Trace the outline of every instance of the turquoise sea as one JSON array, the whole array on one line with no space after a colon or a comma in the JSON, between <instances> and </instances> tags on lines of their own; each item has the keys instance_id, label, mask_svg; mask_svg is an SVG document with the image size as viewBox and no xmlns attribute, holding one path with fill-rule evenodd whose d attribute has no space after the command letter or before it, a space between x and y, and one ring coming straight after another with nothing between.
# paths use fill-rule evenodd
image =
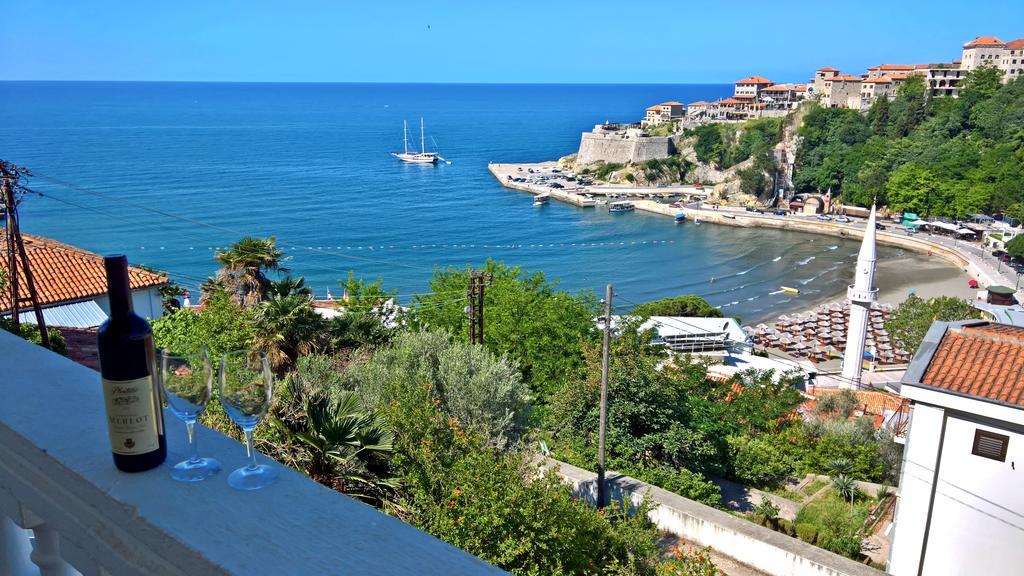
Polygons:
<instances>
[{"instance_id":1,"label":"turquoise sea","mask_svg":"<svg viewBox=\"0 0 1024 576\"><path fill-rule=\"evenodd\" d=\"M290 257L289 268L305 277L320 298L351 270L367 279L380 277L404 299L425 289L435 266L479 264L489 257L543 272L569 289L603 291L605 283L613 282L623 304L685 293L698 293L728 313L752 322L781 311L807 307L805 302L842 291L851 278L855 242L792 232L674 223L672 219L639 213L618 214L557 204L534 209L530 196L502 188L487 170L487 163L551 160L576 151L581 133L604 121L637 121L647 105L666 100L692 101L727 96L730 85L547 85L0 82L0 157L28 167L37 175L27 183L42 195L27 196L22 207L22 229L98 252L125 252L131 261L162 269L193 290L217 268L212 253L244 234L275 235ZM402 164L388 153L402 148L402 120L417 126L421 116L448 164L428 166ZM777 292L779 285L799 285L801 296ZM897 251L880 247L880 259L893 257Z\"/></svg>"}]
</instances>

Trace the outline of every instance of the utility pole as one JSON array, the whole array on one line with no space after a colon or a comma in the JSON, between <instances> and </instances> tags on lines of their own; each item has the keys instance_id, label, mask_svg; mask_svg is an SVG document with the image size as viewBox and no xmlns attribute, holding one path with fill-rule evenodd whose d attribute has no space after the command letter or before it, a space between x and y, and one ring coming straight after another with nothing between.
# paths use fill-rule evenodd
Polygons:
<instances>
[{"instance_id":1,"label":"utility pole","mask_svg":"<svg viewBox=\"0 0 1024 576\"><path fill-rule=\"evenodd\" d=\"M23 302L29 302L34 309L37 325L40 331L42 346L50 348L49 338L28 258L20 231L17 214L18 193L23 193L24 188L19 185L20 175L29 175L28 170L0 159L0 188L2 188L3 204L6 214L6 227L5 234L8 269L8 277L12 323L16 329L20 326L19 305ZM20 259L29 297L20 297L18 264Z\"/></svg>"},{"instance_id":2,"label":"utility pole","mask_svg":"<svg viewBox=\"0 0 1024 576\"><path fill-rule=\"evenodd\" d=\"M469 339L470 343L483 345L484 341L484 291L486 286L490 285L493 277L489 274L474 270L470 274L468 291Z\"/></svg>"},{"instance_id":3,"label":"utility pole","mask_svg":"<svg viewBox=\"0 0 1024 576\"><path fill-rule=\"evenodd\" d=\"M607 405L609 366L611 326L611 316L613 289L612 284L608 284L606 289L603 342L599 421L599 439L597 477L597 506L600 510L607 504L607 490L605 478L605 453L607 418Z\"/></svg>"}]
</instances>

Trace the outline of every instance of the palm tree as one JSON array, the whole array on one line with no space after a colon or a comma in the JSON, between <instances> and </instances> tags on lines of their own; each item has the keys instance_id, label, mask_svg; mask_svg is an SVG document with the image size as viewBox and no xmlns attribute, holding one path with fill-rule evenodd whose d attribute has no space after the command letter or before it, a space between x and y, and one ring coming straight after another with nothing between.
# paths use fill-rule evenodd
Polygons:
<instances>
[{"instance_id":1,"label":"palm tree","mask_svg":"<svg viewBox=\"0 0 1024 576\"><path fill-rule=\"evenodd\" d=\"M299 294L308 296L312 296L312 289L305 285L304 277L300 276L297 278L288 275L277 281L270 281L267 286L267 295L287 296L294 294Z\"/></svg>"},{"instance_id":2,"label":"palm tree","mask_svg":"<svg viewBox=\"0 0 1024 576\"><path fill-rule=\"evenodd\" d=\"M223 280L226 287L236 294L241 304L251 306L261 301L265 296L269 282L265 274L267 271L280 272L289 271L282 264L285 260L283 251L277 249L275 237L261 238L247 236L236 242L227 250L218 250L214 258L223 266L217 273L218 278Z\"/></svg>"},{"instance_id":3,"label":"palm tree","mask_svg":"<svg viewBox=\"0 0 1024 576\"><path fill-rule=\"evenodd\" d=\"M272 366L281 375L302 355L319 349L325 334L325 321L315 310L312 305L312 296L305 294L291 294L283 296L273 293L269 298L257 305L254 312L255 338L257 348L265 352Z\"/></svg>"},{"instance_id":4,"label":"palm tree","mask_svg":"<svg viewBox=\"0 0 1024 576\"><path fill-rule=\"evenodd\" d=\"M310 390L296 378L291 381L292 398L302 403L302 416L288 423L281 422L287 433L301 443L307 449L311 462L306 469L315 480L339 490L369 500L382 500L385 493L396 487L396 480L376 473L386 470L387 460L393 450L393 436L380 416L364 409L358 396L354 391L343 390L330 397L324 392Z\"/></svg>"},{"instance_id":5,"label":"palm tree","mask_svg":"<svg viewBox=\"0 0 1024 576\"><path fill-rule=\"evenodd\" d=\"M849 500L851 505L851 513L854 506L854 502L859 491L857 487L856 482L853 478L844 474L839 474L832 477L831 481L833 489L838 494L845 500Z\"/></svg>"}]
</instances>

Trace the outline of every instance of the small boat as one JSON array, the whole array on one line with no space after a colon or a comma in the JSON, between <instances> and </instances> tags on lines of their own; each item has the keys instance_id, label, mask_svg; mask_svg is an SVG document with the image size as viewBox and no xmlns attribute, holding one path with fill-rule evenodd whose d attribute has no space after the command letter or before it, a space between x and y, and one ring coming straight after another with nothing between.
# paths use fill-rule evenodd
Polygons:
<instances>
[{"instance_id":1,"label":"small boat","mask_svg":"<svg viewBox=\"0 0 1024 576\"><path fill-rule=\"evenodd\" d=\"M632 211L636 208L632 202L624 201L618 201L610 203L608 208L609 212L627 212Z\"/></svg>"},{"instance_id":2,"label":"small boat","mask_svg":"<svg viewBox=\"0 0 1024 576\"><path fill-rule=\"evenodd\" d=\"M404 152L400 153L393 153L391 154L404 162L422 164L434 164L440 160L448 162L436 152L426 152L425 143L425 133L423 121L421 117L421 148L419 152L414 151L410 152L408 141L408 137L407 122L403 122L403 130Z\"/></svg>"},{"instance_id":3,"label":"small boat","mask_svg":"<svg viewBox=\"0 0 1024 576\"><path fill-rule=\"evenodd\" d=\"M780 286L780 289L785 292L791 293L798 294L800 293L799 289L790 287L782 286Z\"/></svg>"},{"instance_id":4,"label":"small boat","mask_svg":"<svg viewBox=\"0 0 1024 576\"><path fill-rule=\"evenodd\" d=\"M735 216L734 214L724 213L726 214L722 214L723 218L735 220Z\"/></svg>"},{"instance_id":5,"label":"small boat","mask_svg":"<svg viewBox=\"0 0 1024 576\"><path fill-rule=\"evenodd\" d=\"M596 200L592 197L588 195L585 195L580 197L578 201L578 205L582 207L593 207L597 204Z\"/></svg>"},{"instance_id":6,"label":"small boat","mask_svg":"<svg viewBox=\"0 0 1024 576\"><path fill-rule=\"evenodd\" d=\"M540 193L535 196L533 204L535 206L541 206L547 204L550 200L550 193Z\"/></svg>"},{"instance_id":7,"label":"small boat","mask_svg":"<svg viewBox=\"0 0 1024 576\"><path fill-rule=\"evenodd\" d=\"M677 213L674 218L676 223L681 223L685 222L686 218L686 217L685 213Z\"/></svg>"},{"instance_id":8,"label":"small boat","mask_svg":"<svg viewBox=\"0 0 1024 576\"><path fill-rule=\"evenodd\" d=\"M701 219L699 218L695 218L694 220L694 224L696 225L700 225L701 223Z\"/></svg>"}]
</instances>

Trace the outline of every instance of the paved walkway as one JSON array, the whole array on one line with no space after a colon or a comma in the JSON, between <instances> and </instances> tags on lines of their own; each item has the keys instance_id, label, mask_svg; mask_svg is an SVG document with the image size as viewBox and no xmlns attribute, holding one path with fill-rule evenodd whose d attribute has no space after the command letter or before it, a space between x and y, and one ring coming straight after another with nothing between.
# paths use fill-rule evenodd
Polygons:
<instances>
[{"instance_id":1,"label":"paved walkway","mask_svg":"<svg viewBox=\"0 0 1024 576\"><path fill-rule=\"evenodd\" d=\"M761 501L763 496L769 498L779 509L779 517L793 521L801 505L788 499L753 488L748 487L733 481L709 475L710 480L720 488L723 505L729 510L744 513L752 512Z\"/></svg>"}]
</instances>

